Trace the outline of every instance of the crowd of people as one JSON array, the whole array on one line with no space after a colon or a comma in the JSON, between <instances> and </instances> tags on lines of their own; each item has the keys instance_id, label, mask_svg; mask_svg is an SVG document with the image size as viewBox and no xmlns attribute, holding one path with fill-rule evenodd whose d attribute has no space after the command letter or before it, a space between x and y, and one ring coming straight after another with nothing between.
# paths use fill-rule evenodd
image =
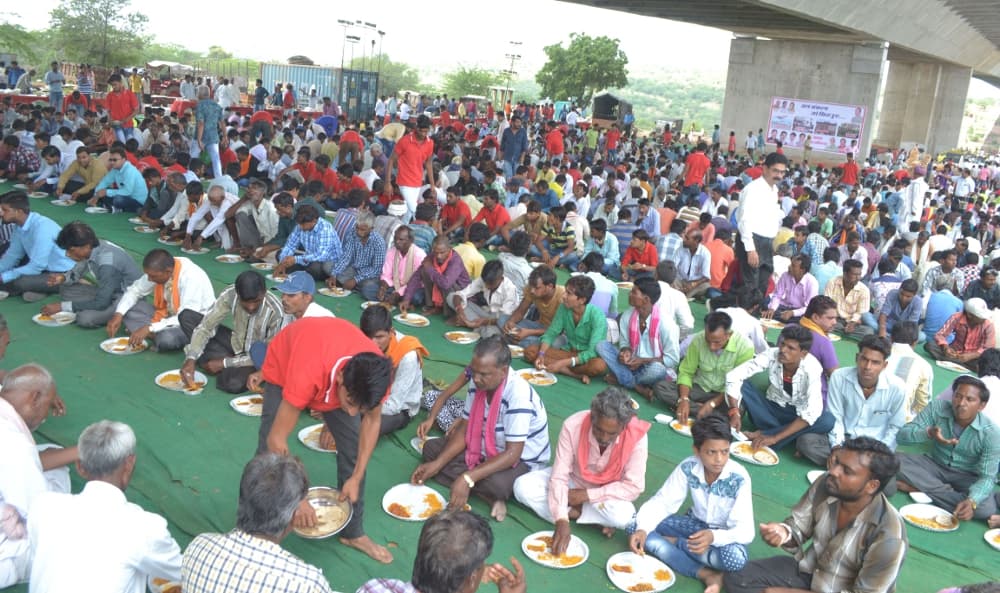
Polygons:
<instances>
[{"instance_id":1,"label":"crowd of people","mask_svg":"<svg viewBox=\"0 0 1000 593\"><path fill-rule=\"evenodd\" d=\"M303 468L289 456L288 439L304 410L323 420L322 442L337 449L337 488L354 511L339 540L383 564L394 556L364 531L365 476L379 439L429 410L415 431L423 439L437 426L446 437L426 440L411 482L437 481L449 489L449 509L423 526L412 582L375 580L358 591L473 591L485 574L503 593L526 590L522 567L483 564L493 544L489 524L463 509L471 495L487 500L493 520L504 521L512 498L553 525L553 552L564 553L575 525L593 525L609 537L624 530L629 550L654 556L713 593L789 589L892 591L909 544L903 519L887 498L895 492L922 492L960 521L1000 522L995 484L1000 463L999 361L993 320L1000 305L996 164L935 166L918 150L886 165L848 161L828 168L774 152L722 150L717 135L689 145L615 126L602 130L525 105L507 105L479 123L474 105L441 119L384 112L372 121L314 121L291 110L277 121L264 110L244 118L228 112L203 84L193 113L169 115L151 107L137 124L138 102L116 73L105 112L87 110L72 128L60 110L6 109L2 175L25 186L0 196L1 295L41 303L40 314L74 313L76 326L128 334L130 346L182 352L181 380L192 387L200 369L225 393L260 392L263 403L256 456L244 468L235 530L198 536L182 555L163 518L128 503L123 494L135 468L135 434L122 422L99 421L81 433L78 446L37 451L31 433L49 413L65 413L51 374L39 363L6 372L0 393L0 511L0 587L27 579L32 592L56 591L87 573L107 591L140 591L149 577L181 581L186 592L234 592L275 577L290 583L284 590L329 591L323 573L279 547L292 528L316 525ZM751 559L747 548L756 535L750 475L728 456L733 439L805 458L824 470L782 522L759 524L761 539L793 555ZM61 225L33 210L29 192L41 192L68 208L103 208L108 216L134 216L141 230L190 252L213 246L272 272L272 292L261 268L242 271L218 294L197 260L154 247L138 262L83 221ZM392 307L407 315L438 316L479 336L468 364L444 390L426 389L422 367L428 348L393 327ZM694 447L643 505L650 424L635 416L632 392L689 424ZM553 444L542 394L511 366L514 350L538 370L586 383L605 381L587 408L565 419ZM369 305L355 326L314 301L317 288L358 293ZM927 357L962 370L946 394L932 394L933 369L916 348L922 342ZM852 366L841 367L832 343L845 337L857 341ZM114 550L84 544L96 530L114 534ZM71 496L66 466L75 463L87 486ZM75 550L73 571L50 568L68 547ZM690 302L702 299L709 310L697 332ZM923 454L896 452L897 444L927 444ZM775 345L768 342L761 323L780 329ZM572 274L559 285L557 269Z\"/></svg>"}]
</instances>

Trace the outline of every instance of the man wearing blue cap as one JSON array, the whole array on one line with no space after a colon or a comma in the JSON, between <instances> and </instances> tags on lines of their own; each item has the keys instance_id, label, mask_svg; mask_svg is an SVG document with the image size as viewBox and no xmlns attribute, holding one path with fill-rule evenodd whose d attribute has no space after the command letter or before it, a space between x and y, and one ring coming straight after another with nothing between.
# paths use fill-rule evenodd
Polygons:
<instances>
[{"instance_id":1,"label":"man wearing blue cap","mask_svg":"<svg viewBox=\"0 0 1000 593\"><path fill-rule=\"evenodd\" d=\"M336 317L331 311L314 302L315 286L315 281L309 273L304 271L298 271L290 273L285 281L271 289L281 293L281 305L285 318L283 322L283 326L305 317ZM263 364L267 349L267 342L259 341L250 345L249 354L254 367L259 370Z\"/></svg>"}]
</instances>

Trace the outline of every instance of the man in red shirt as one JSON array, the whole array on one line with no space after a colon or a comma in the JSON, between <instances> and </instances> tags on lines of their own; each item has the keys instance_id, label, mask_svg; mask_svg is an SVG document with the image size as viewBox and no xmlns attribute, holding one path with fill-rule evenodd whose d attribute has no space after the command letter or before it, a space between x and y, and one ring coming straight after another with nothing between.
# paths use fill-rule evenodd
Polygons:
<instances>
[{"instance_id":1,"label":"man in red shirt","mask_svg":"<svg viewBox=\"0 0 1000 593\"><path fill-rule=\"evenodd\" d=\"M284 169L279 173L278 178L279 179L293 171L298 171L302 177L303 183L309 181L315 172L315 166L310 159L310 149L307 147L301 147L297 153L296 162L290 166Z\"/></svg>"},{"instance_id":2,"label":"man in red shirt","mask_svg":"<svg viewBox=\"0 0 1000 593\"><path fill-rule=\"evenodd\" d=\"M330 157L325 154L319 154L314 161L315 168L311 177L306 179L307 182L317 180L322 183L326 193L333 193L336 189L338 185L338 176L336 172L330 168Z\"/></svg>"},{"instance_id":3,"label":"man in red shirt","mask_svg":"<svg viewBox=\"0 0 1000 593\"><path fill-rule=\"evenodd\" d=\"M126 89L119 74L114 74L108 78L113 90L106 95L105 103L109 113L109 122L115 132L117 139L123 143L134 136L134 118L139 114L139 104L137 98L130 90Z\"/></svg>"},{"instance_id":4,"label":"man in red shirt","mask_svg":"<svg viewBox=\"0 0 1000 593\"><path fill-rule=\"evenodd\" d=\"M366 469L379 435L382 404L388 395L392 365L375 343L350 322L336 318L301 318L280 331L269 344L261 370L251 375L247 383L249 389L256 391L263 387L263 403L257 453L268 451L284 455L289 454L287 441L304 409L321 412L325 425L334 438L337 449L337 484L342 500L351 500L354 515L342 532L340 541L387 565L392 561L392 554L365 534L363 526L363 492ZM315 526L316 512L304 500L293 516L294 526Z\"/></svg>"},{"instance_id":5,"label":"man in red shirt","mask_svg":"<svg viewBox=\"0 0 1000 593\"><path fill-rule=\"evenodd\" d=\"M341 162L353 162L361 157L361 148L363 144L361 137L353 128L348 128L341 134L339 144L339 151ZM350 159L345 158L350 154Z\"/></svg>"},{"instance_id":6,"label":"man in red shirt","mask_svg":"<svg viewBox=\"0 0 1000 593\"><path fill-rule=\"evenodd\" d=\"M549 121L548 126L549 130L546 135L545 140L545 145L549 160L553 161L558 159L561 163L565 151L563 133L558 129L555 121Z\"/></svg>"},{"instance_id":7,"label":"man in red shirt","mask_svg":"<svg viewBox=\"0 0 1000 593\"><path fill-rule=\"evenodd\" d=\"M613 124L606 134L605 137L605 149L606 147L608 161L613 164L617 162L617 153L618 145L621 135L620 131L617 124Z\"/></svg>"},{"instance_id":8,"label":"man in red shirt","mask_svg":"<svg viewBox=\"0 0 1000 593\"><path fill-rule=\"evenodd\" d=\"M408 223L414 215L420 195L420 189L424 183L424 176L430 183L435 179L431 158L434 148L434 142L427 137L431 125L430 118L422 114L418 116L415 130L398 141L385 169L386 179L390 178L394 167L398 164L396 182L407 206L407 213L404 217L404 223ZM390 193L392 184L386 183L386 191Z\"/></svg>"},{"instance_id":9,"label":"man in red shirt","mask_svg":"<svg viewBox=\"0 0 1000 593\"><path fill-rule=\"evenodd\" d=\"M843 172L841 178L841 183L849 188L854 188L858 182L859 167L854 159L853 151L846 154L847 161L842 167Z\"/></svg>"},{"instance_id":10,"label":"man in red shirt","mask_svg":"<svg viewBox=\"0 0 1000 593\"><path fill-rule=\"evenodd\" d=\"M658 254L655 246L650 240L648 233L642 229L638 229L632 233L632 239L622 259L622 280L627 282L646 277L652 278L658 263Z\"/></svg>"},{"instance_id":11,"label":"man in red shirt","mask_svg":"<svg viewBox=\"0 0 1000 593\"><path fill-rule=\"evenodd\" d=\"M470 208L461 198L454 188L447 189L446 203L441 209L439 216L442 232L444 235L457 240L463 240L468 228L472 223L472 217Z\"/></svg>"},{"instance_id":12,"label":"man in red shirt","mask_svg":"<svg viewBox=\"0 0 1000 593\"><path fill-rule=\"evenodd\" d=\"M499 245L503 243L499 235L500 229L511 221L509 213L506 209L500 202L499 195L496 189L490 188L484 191L483 200L483 206L472 221L472 223L482 222L486 224L491 236L491 240L487 243ZM500 240L493 241L494 237ZM468 241L467 235L465 240Z\"/></svg>"},{"instance_id":13,"label":"man in red shirt","mask_svg":"<svg viewBox=\"0 0 1000 593\"><path fill-rule=\"evenodd\" d=\"M708 185L706 178L711 163L705 153L708 145L704 142L699 142L695 150L687 156L683 173L683 195L686 197L697 197L701 191L702 184Z\"/></svg>"}]
</instances>

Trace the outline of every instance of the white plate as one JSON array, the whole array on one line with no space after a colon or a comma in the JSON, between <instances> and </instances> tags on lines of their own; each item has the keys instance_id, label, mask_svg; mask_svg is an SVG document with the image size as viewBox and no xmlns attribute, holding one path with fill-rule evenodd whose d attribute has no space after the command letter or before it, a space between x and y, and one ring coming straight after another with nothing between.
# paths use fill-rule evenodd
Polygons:
<instances>
[{"instance_id":1,"label":"white plate","mask_svg":"<svg viewBox=\"0 0 1000 593\"><path fill-rule=\"evenodd\" d=\"M84 209L84 212L90 214L106 214L110 211L108 209L103 207L92 206Z\"/></svg>"},{"instance_id":2,"label":"white plate","mask_svg":"<svg viewBox=\"0 0 1000 593\"><path fill-rule=\"evenodd\" d=\"M127 219L129 223L140 225L146 225L145 221L141 218L137 216L133 217L131 217Z\"/></svg>"},{"instance_id":3,"label":"white plate","mask_svg":"<svg viewBox=\"0 0 1000 593\"><path fill-rule=\"evenodd\" d=\"M271 263L265 262L256 262L250 264L251 267L258 270L266 271L270 271L274 269L276 265Z\"/></svg>"},{"instance_id":4,"label":"white plate","mask_svg":"<svg viewBox=\"0 0 1000 593\"><path fill-rule=\"evenodd\" d=\"M812 484L827 472L823 470L812 470L806 473L806 477L809 483Z\"/></svg>"},{"instance_id":5,"label":"white plate","mask_svg":"<svg viewBox=\"0 0 1000 593\"><path fill-rule=\"evenodd\" d=\"M276 276L272 273L273 274L268 274L266 275L266 279L271 280L271 281L276 283L280 283L284 282L287 278L287 275L283 276Z\"/></svg>"},{"instance_id":6,"label":"white plate","mask_svg":"<svg viewBox=\"0 0 1000 593\"><path fill-rule=\"evenodd\" d=\"M25 184L19 183L13 185L13 188L23 190L25 190L29 187Z\"/></svg>"},{"instance_id":7,"label":"white plate","mask_svg":"<svg viewBox=\"0 0 1000 593\"><path fill-rule=\"evenodd\" d=\"M199 371L195 371L194 376L194 381L201 384L203 387L196 389L186 389L180 379L180 369L172 369L161 373L155 377L155 383L159 386L165 389L182 393L193 396L201 394L208 381L206 376ZM177 375L176 380L169 382L164 382L168 375Z\"/></svg>"},{"instance_id":8,"label":"white plate","mask_svg":"<svg viewBox=\"0 0 1000 593\"><path fill-rule=\"evenodd\" d=\"M773 466L779 464L780 458L776 452L769 447L764 447L756 451L752 451L752 446L750 442L733 442L730 446L730 451L731 455L751 464L766 466Z\"/></svg>"},{"instance_id":9,"label":"white plate","mask_svg":"<svg viewBox=\"0 0 1000 593\"><path fill-rule=\"evenodd\" d=\"M553 533L551 529L531 534L522 540L522 552L530 559L539 564L550 568L565 569L574 568L585 563L589 556L589 549L585 542L575 535L571 535L571 539L563 558L579 558L571 564L565 564L552 555L550 543ZM542 545L544 548L539 549Z\"/></svg>"},{"instance_id":10,"label":"white plate","mask_svg":"<svg viewBox=\"0 0 1000 593\"><path fill-rule=\"evenodd\" d=\"M655 421L661 424L665 424L669 425L674 419L673 417L667 414L659 413L654 416Z\"/></svg>"},{"instance_id":11,"label":"white plate","mask_svg":"<svg viewBox=\"0 0 1000 593\"><path fill-rule=\"evenodd\" d=\"M217 256L216 255L215 260L221 263L233 264L237 263L241 263L243 259L240 255L236 254L221 254Z\"/></svg>"},{"instance_id":12,"label":"white plate","mask_svg":"<svg viewBox=\"0 0 1000 593\"><path fill-rule=\"evenodd\" d=\"M922 492L910 492L909 496L915 503L922 504L932 504L933 502L931 497Z\"/></svg>"},{"instance_id":13,"label":"white plate","mask_svg":"<svg viewBox=\"0 0 1000 593\"><path fill-rule=\"evenodd\" d=\"M150 578L148 582L150 590L154 593L181 593L181 583L164 579L155 578Z\"/></svg>"},{"instance_id":14,"label":"white plate","mask_svg":"<svg viewBox=\"0 0 1000 593\"><path fill-rule=\"evenodd\" d=\"M59 199L55 199L50 202L53 206L66 207L72 206L76 203Z\"/></svg>"},{"instance_id":15,"label":"white plate","mask_svg":"<svg viewBox=\"0 0 1000 593\"><path fill-rule=\"evenodd\" d=\"M334 488L319 486L309 489L306 499L317 513L318 523L316 527L305 530L294 528L295 533L301 537L308 539L325 539L338 533L346 527L353 515L353 506L347 501L340 501L340 492ZM328 511L339 509L339 521L329 516L323 517ZM323 529L324 525L329 522L333 524Z\"/></svg>"},{"instance_id":16,"label":"white plate","mask_svg":"<svg viewBox=\"0 0 1000 593\"><path fill-rule=\"evenodd\" d=\"M634 286L633 282L617 282L616 285L617 285L619 289L626 290L631 290Z\"/></svg>"},{"instance_id":17,"label":"white plate","mask_svg":"<svg viewBox=\"0 0 1000 593\"><path fill-rule=\"evenodd\" d=\"M411 313L405 314L397 314L393 319L401 324L418 328L427 327L430 323L428 319L422 315Z\"/></svg>"},{"instance_id":18,"label":"white plate","mask_svg":"<svg viewBox=\"0 0 1000 593\"><path fill-rule=\"evenodd\" d=\"M262 415L263 397L261 394L251 394L233 398L229 403L231 408L238 413L246 416L259 417Z\"/></svg>"},{"instance_id":19,"label":"white plate","mask_svg":"<svg viewBox=\"0 0 1000 593\"><path fill-rule=\"evenodd\" d=\"M34 191L36 192L32 192L28 193L29 198L33 198L37 199L50 197L50 194L49 194L45 192Z\"/></svg>"},{"instance_id":20,"label":"white plate","mask_svg":"<svg viewBox=\"0 0 1000 593\"><path fill-rule=\"evenodd\" d=\"M149 345L148 341L144 341L139 349L133 349L129 347L129 337L119 337L117 338L110 338L102 341L99 346L104 352L114 355L121 356L125 356L142 353L147 349Z\"/></svg>"},{"instance_id":21,"label":"white plate","mask_svg":"<svg viewBox=\"0 0 1000 593\"><path fill-rule=\"evenodd\" d=\"M949 532L957 530L959 526L959 522L953 518L952 513L931 504L910 504L904 506L899 509L899 513L907 523L924 530L935 532ZM912 519L916 518L933 521L936 518L940 518L944 521L951 521L950 525L934 522L934 527L919 523Z\"/></svg>"},{"instance_id":22,"label":"white plate","mask_svg":"<svg viewBox=\"0 0 1000 593\"><path fill-rule=\"evenodd\" d=\"M841 336L831 333L827 335L827 336L830 341L833 342L841 341Z\"/></svg>"},{"instance_id":23,"label":"white plate","mask_svg":"<svg viewBox=\"0 0 1000 593\"><path fill-rule=\"evenodd\" d=\"M198 249L189 249L181 248L181 251L186 254L195 255L199 255L207 253L211 250L206 247L202 247Z\"/></svg>"},{"instance_id":24,"label":"white plate","mask_svg":"<svg viewBox=\"0 0 1000 593\"><path fill-rule=\"evenodd\" d=\"M396 310L395 307L387 305L389 303L383 303L379 301L366 301L361 304L361 309L365 310L372 306L382 306L386 308L390 311Z\"/></svg>"},{"instance_id":25,"label":"white plate","mask_svg":"<svg viewBox=\"0 0 1000 593\"><path fill-rule=\"evenodd\" d=\"M638 401L633 398L631 398L631 403L632 407L635 411L640 409L640 405Z\"/></svg>"},{"instance_id":26,"label":"white plate","mask_svg":"<svg viewBox=\"0 0 1000 593\"><path fill-rule=\"evenodd\" d=\"M414 522L425 520L434 514L444 510L447 505L447 501L440 493L425 485L417 485L405 483L391 487L384 495L382 501L382 508L387 514L401 520ZM400 516L390 511L390 505L397 504L405 507L409 517Z\"/></svg>"},{"instance_id":27,"label":"white plate","mask_svg":"<svg viewBox=\"0 0 1000 593\"><path fill-rule=\"evenodd\" d=\"M535 386L550 386L556 384L558 380L556 376L547 371L541 371L533 369L524 369L517 372L524 380Z\"/></svg>"},{"instance_id":28,"label":"white plate","mask_svg":"<svg viewBox=\"0 0 1000 593\"><path fill-rule=\"evenodd\" d=\"M41 313L34 315L31 319L38 324L47 327L61 327L70 325L75 321L76 317L75 313L69 312L59 312L44 319Z\"/></svg>"},{"instance_id":29,"label":"white plate","mask_svg":"<svg viewBox=\"0 0 1000 593\"><path fill-rule=\"evenodd\" d=\"M940 360L935 362L937 366L957 373L961 373L966 374L970 373L969 369L960 364L949 361Z\"/></svg>"},{"instance_id":30,"label":"white plate","mask_svg":"<svg viewBox=\"0 0 1000 593\"><path fill-rule=\"evenodd\" d=\"M164 245L173 246L177 246L182 244L184 240L178 239L171 239L162 237L158 237L157 242Z\"/></svg>"},{"instance_id":31,"label":"white plate","mask_svg":"<svg viewBox=\"0 0 1000 593\"><path fill-rule=\"evenodd\" d=\"M413 447L418 453L422 453L423 448L427 441L436 439L441 437L431 437L426 439L422 439L418 436L414 436L410 441L411 447Z\"/></svg>"},{"instance_id":32,"label":"white plate","mask_svg":"<svg viewBox=\"0 0 1000 593\"><path fill-rule=\"evenodd\" d=\"M691 427L693 424L693 420L689 417L687 426L682 425L679 420L674 419L670 422L669 426L676 432L684 436L691 437Z\"/></svg>"},{"instance_id":33,"label":"white plate","mask_svg":"<svg viewBox=\"0 0 1000 593\"><path fill-rule=\"evenodd\" d=\"M326 449L321 447L319 443L320 434L324 426L323 422L305 427L298 432L298 438L300 442L308 448L318 452L336 454L337 452L336 448L332 449Z\"/></svg>"},{"instance_id":34,"label":"white plate","mask_svg":"<svg viewBox=\"0 0 1000 593\"><path fill-rule=\"evenodd\" d=\"M995 528L989 530L984 533L984 538L987 543L996 550L1000 551L1000 528Z\"/></svg>"},{"instance_id":35,"label":"white plate","mask_svg":"<svg viewBox=\"0 0 1000 593\"><path fill-rule=\"evenodd\" d=\"M448 342L460 345L467 345L475 343L480 339L479 333L468 331L460 331L454 330L452 331L445 332L444 336Z\"/></svg>"},{"instance_id":36,"label":"white plate","mask_svg":"<svg viewBox=\"0 0 1000 593\"><path fill-rule=\"evenodd\" d=\"M324 287L317 289L317 293L330 297L343 298L351 295L351 291L341 287L333 288Z\"/></svg>"},{"instance_id":37,"label":"white plate","mask_svg":"<svg viewBox=\"0 0 1000 593\"><path fill-rule=\"evenodd\" d=\"M649 554L641 556L629 551L613 554L608 560L606 566L606 572L609 579L617 588L628 593L632 593L630 588L642 583L652 586L651 593L661 592L672 586L676 580L675 574L668 566ZM623 570L626 566L631 570L627 572Z\"/></svg>"},{"instance_id":38,"label":"white plate","mask_svg":"<svg viewBox=\"0 0 1000 593\"><path fill-rule=\"evenodd\" d=\"M133 231L144 234L149 234L158 232L157 229L144 225L134 226Z\"/></svg>"},{"instance_id":39,"label":"white plate","mask_svg":"<svg viewBox=\"0 0 1000 593\"><path fill-rule=\"evenodd\" d=\"M785 324L779 321L772 319L761 319L760 321L763 326L767 328L780 330L784 328Z\"/></svg>"},{"instance_id":40,"label":"white plate","mask_svg":"<svg viewBox=\"0 0 1000 593\"><path fill-rule=\"evenodd\" d=\"M523 358L524 352L524 348L518 345L511 344L507 346L510 351L512 358Z\"/></svg>"}]
</instances>

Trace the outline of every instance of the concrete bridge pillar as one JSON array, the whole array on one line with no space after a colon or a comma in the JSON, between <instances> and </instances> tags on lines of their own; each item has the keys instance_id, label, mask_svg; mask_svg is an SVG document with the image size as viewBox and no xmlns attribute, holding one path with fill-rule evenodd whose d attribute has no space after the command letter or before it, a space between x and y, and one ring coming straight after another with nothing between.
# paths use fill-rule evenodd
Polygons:
<instances>
[{"instance_id":1,"label":"concrete bridge pillar","mask_svg":"<svg viewBox=\"0 0 1000 593\"><path fill-rule=\"evenodd\" d=\"M753 38L734 38L731 42L729 63L721 126L724 146L729 132L735 130L738 150L742 151L748 131L767 127L773 98L780 97L806 102L832 103L864 107L863 129L858 152L862 157L867 154L873 136L872 123L878 97L886 51L881 44L867 44L786 40L768 40ZM832 164L846 160L842 152L821 152L814 141L810 163ZM794 160L802 159L802 149L786 146L783 152ZM768 144L765 150L773 152L774 144Z\"/></svg>"},{"instance_id":2,"label":"concrete bridge pillar","mask_svg":"<svg viewBox=\"0 0 1000 593\"><path fill-rule=\"evenodd\" d=\"M971 78L971 69L950 64L912 61L892 60L889 64L878 129L874 143L879 146L892 147L908 147L916 144L924 147L932 154L958 147L965 103Z\"/></svg>"}]
</instances>

